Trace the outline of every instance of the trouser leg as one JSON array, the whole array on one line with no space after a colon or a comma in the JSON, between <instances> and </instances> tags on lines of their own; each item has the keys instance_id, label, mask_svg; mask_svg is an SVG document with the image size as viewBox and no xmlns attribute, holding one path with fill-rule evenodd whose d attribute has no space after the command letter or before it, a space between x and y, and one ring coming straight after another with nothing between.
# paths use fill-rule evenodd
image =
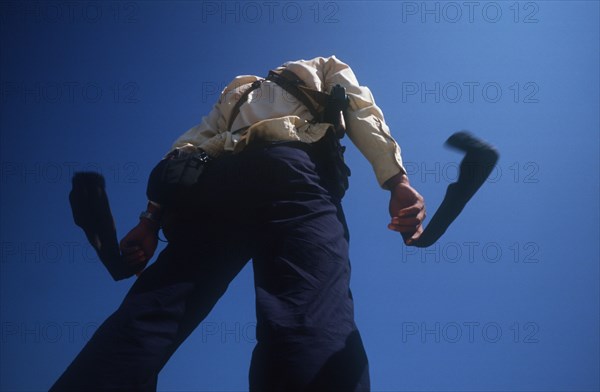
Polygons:
<instances>
[{"instance_id":1,"label":"trouser leg","mask_svg":"<svg viewBox=\"0 0 600 392\"><path fill-rule=\"evenodd\" d=\"M263 217L263 224L257 236L258 246L253 259L256 290L257 314L257 344L253 354L250 372L250 389L256 391L338 390L348 391L369 389L368 361L354 319L352 296L349 289L350 272L347 233L341 208L322 185L317 167L306 151L277 145L268 150L266 162L271 170L271 182L263 185L273 201L269 210Z\"/></svg>"},{"instance_id":2,"label":"trouser leg","mask_svg":"<svg viewBox=\"0 0 600 392\"><path fill-rule=\"evenodd\" d=\"M240 246L234 247L221 236L205 236L203 242L197 240L188 245L170 244L136 281L120 306L99 328L76 358L54 385L50 391L156 391L157 374L177 348L207 315L249 258Z\"/></svg>"}]
</instances>

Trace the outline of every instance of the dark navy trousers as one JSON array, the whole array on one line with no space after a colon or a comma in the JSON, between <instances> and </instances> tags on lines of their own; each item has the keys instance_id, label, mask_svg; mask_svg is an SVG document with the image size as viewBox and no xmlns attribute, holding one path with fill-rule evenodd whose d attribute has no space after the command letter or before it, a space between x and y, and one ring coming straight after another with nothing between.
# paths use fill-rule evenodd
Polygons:
<instances>
[{"instance_id":1,"label":"dark navy trousers","mask_svg":"<svg viewBox=\"0 0 600 392\"><path fill-rule=\"evenodd\" d=\"M256 296L257 340L250 367L249 386L251 391L349 391L369 389L368 361L354 319L353 302L349 286L350 272L347 229L340 203L330 194L326 181L320 176L322 165L309 145L300 143L282 143L250 147L238 154L225 156L210 163L196 188L166 213L163 230L169 242L156 261L146 269L133 285L120 306L100 327L50 391L155 391L158 373L178 347L208 314L233 279L249 260L253 260Z\"/></svg>"}]
</instances>

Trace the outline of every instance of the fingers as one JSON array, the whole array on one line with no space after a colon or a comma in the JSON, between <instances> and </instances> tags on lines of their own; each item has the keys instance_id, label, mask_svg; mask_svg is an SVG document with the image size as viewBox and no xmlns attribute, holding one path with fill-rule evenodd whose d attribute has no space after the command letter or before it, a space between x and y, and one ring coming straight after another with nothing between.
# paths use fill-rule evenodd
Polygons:
<instances>
[{"instance_id":1,"label":"fingers","mask_svg":"<svg viewBox=\"0 0 600 392\"><path fill-rule=\"evenodd\" d=\"M418 202L408 207L402 209L398 211L397 216L400 217L411 216L415 216L419 214L420 212L425 211L425 207L423 202Z\"/></svg>"},{"instance_id":2,"label":"fingers","mask_svg":"<svg viewBox=\"0 0 600 392\"><path fill-rule=\"evenodd\" d=\"M120 245L120 247L121 251L125 254L130 254L135 252L141 249L141 246L134 244L136 243L131 242L127 242L123 243L123 241Z\"/></svg>"},{"instance_id":3,"label":"fingers","mask_svg":"<svg viewBox=\"0 0 600 392\"><path fill-rule=\"evenodd\" d=\"M388 229L401 233L406 245L413 245L415 241L419 238L423 230L422 224L426 216L426 211L422 203L416 203L416 204L403 209L398 212L397 216L392 217L391 221L388 225Z\"/></svg>"},{"instance_id":4,"label":"fingers","mask_svg":"<svg viewBox=\"0 0 600 392\"><path fill-rule=\"evenodd\" d=\"M137 272L136 275L140 275L143 270L152 257L156 248L156 238L152 238L157 234L148 231L146 226L138 225L131 230L121 241L119 245L122 255L123 262Z\"/></svg>"},{"instance_id":5,"label":"fingers","mask_svg":"<svg viewBox=\"0 0 600 392\"><path fill-rule=\"evenodd\" d=\"M125 263L130 266L137 269L136 276L139 277L144 269L150 258L142 248L142 247L135 245L131 245L122 247L122 258Z\"/></svg>"},{"instance_id":6,"label":"fingers","mask_svg":"<svg viewBox=\"0 0 600 392\"><path fill-rule=\"evenodd\" d=\"M403 234L411 235L417 232L422 227L421 224L411 225L398 225L391 223L387 226L389 230L395 231L400 233Z\"/></svg>"},{"instance_id":7,"label":"fingers","mask_svg":"<svg viewBox=\"0 0 600 392\"><path fill-rule=\"evenodd\" d=\"M416 219L409 222L405 221L399 222L396 217L395 219L392 219L391 223L388 224L388 228L391 230L396 231L402 233L410 233L415 232L420 224Z\"/></svg>"},{"instance_id":8,"label":"fingers","mask_svg":"<svg viewBox=\"0 0 600 392\"><path fill-rule=\"evenodd\" d=\"M119 246L120 250L124 253L131 253L138 249L140 249L139 242L134 239L135 237L130 232L120 241Z\"/></svg>"},{"instance_id":9,"label":"fingers","mask_svg":"<svg viewBox=\"0 0 600 392\"><path fill-rule=\"evenodd\" d=\"M146 253L141 246L134 244L130 242L121 245L121 249L124 262L129 265L133 266L146 263L150 259Z\"/></svg>"},{"instance_id":10,"label":"fingers","mask_svg":"<svg viewBox=\"0 0 600 392\"><path fill-rule=\"evenodd\" d=\"M424 208L420 209L415 207L411 207L401 210L398 216L392 217L390 224L388 224L388 228L392 230L397 231L404 233L412 232L416 232L423 222L426 216L426 212Z\"/></svg>"},{"instance_id":11,"label":"fingers","mask_svg":"<svg viewBox=\"0 0 600 392\"><path fill-rule=\"evenodd\" d=\"M148 260L148 258L146 254L143 250L139 249L132 252L127 253L123 252L123 260L128 264L133 265L137 264L142 263Z\"/></svg>"},{"instance_id":12,"label":"fingers","mask_svg":"<svg viewBox=\"0 0 600 392\"><path fill-rule=\"evenodd\" d=\"M422 225L413 235L408 238L404 238L404 241L406 245L411 246L415 244L415 243L420 237L423 232L423 230Z\"/></svg>"},{"instance_id":13,"label":"fingers","mask_svg":"<svg viewBox=\"0 0 600 392\"><path fill-rule=\"evenodd\" d=\"M407 183L398 183L392 190L389 207L389 211L391 218L388 228L393 231L401 233L405 243L410 246L418 239L423 231L422 225L426 216L425 202L422 196L413 188Z\"/></svg>"}]
</instances>

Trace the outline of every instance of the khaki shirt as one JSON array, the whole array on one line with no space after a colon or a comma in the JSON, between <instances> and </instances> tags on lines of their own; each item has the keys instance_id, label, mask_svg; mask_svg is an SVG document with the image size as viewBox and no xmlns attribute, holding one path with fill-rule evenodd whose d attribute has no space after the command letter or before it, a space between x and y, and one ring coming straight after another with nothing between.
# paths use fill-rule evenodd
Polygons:
<instances>
[{"instance_id":1,"label":"khaki shirt","mask_svg":"<svg viewBox=\"0 0 600 392\"><path fill-rule=\"evenodd\" d=\"M201 123L188 130L174 142L172 149L199 147L211 156L217 157L225 152L238 152L254 140L273 141L300 141L310 143L318 140L323 137L330 124L323 123L311 124L312 115L306 107L274 82L266 81L257 89L250 93L247 103L243 103L229 133L227 127L232 110L242 94L255 81L261 79L257 76L246 75L236 77L223 91L219 99L209 114L202 119ZM350 103L345 116L347 135L372 165L380 185L399 172L405 172L402 163L400 147L392 137L381 112L368 88L360 85L350 67L333 56L327 58L319 57L313 59L288 62L279 68L286 67L293 72L311 88L328 93L334 85L339 84L346 88ZM242 127L249 127L246 132L234 133Z\"/></svg>"}]
</instances>

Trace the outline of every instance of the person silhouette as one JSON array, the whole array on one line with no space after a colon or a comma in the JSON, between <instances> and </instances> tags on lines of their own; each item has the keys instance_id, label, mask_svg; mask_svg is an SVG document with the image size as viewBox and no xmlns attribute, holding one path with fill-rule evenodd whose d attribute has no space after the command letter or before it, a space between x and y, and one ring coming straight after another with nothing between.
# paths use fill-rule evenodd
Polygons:
<instances>
[{"instance_id":1,"label":"person silhouette","mask_svg":"<svg viewBox=\"0 0 600 392\"><path fill-rule=\"evenodd\" d=\"M407 246L418 240L425 215L424 199L410 184L402 163L400 152L368 87L360 86L351 68L334 56L287 62L271 72L270 77L238 76L225 89L209 114L196 126L179 136L163 160L200 153L206 157L201 175L194 185L168 199L149 184L147 209L141 214L139 223L120 241L124 261L140 274L117 310L104 322L50 390L55 391L155 391L159 372L175 351L210 312L232 280L250 259L253 264L256 301L256 341L249 372L249 387L251 391L370 390L368 361L354 316L354 306L350 289L349 234L341 202L349 173L341 160L338 138L332 123L323 120L324 107L314 92L328 93L336 84L346 89L348 106L342 115L348 137L371 163L380 186L390 191L388 228L401 233ZM168 243L155 262L146 267L157 247L158 232L162 228Z\"/></svg>"}]
</instances>

